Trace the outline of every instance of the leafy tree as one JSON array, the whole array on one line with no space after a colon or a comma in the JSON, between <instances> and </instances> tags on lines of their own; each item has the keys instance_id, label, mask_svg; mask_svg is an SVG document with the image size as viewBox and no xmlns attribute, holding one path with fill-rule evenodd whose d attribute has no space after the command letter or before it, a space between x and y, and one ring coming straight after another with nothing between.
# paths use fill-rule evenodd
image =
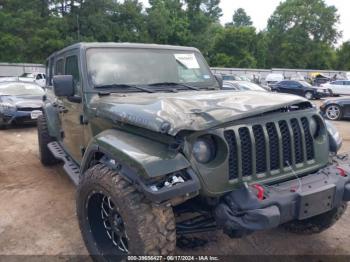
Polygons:
<instances>
[{"instance_id":1,"label":"leafy tree","mask_svg":"<svg viewBox=\"0 0 350 262\"><path fill-rule=\"evenodd\" d=\"M269 34L269 64L272 66L281 67L304 68L316 68L320 69L329 68L332 64L324 60L332 60L332 55L329 49L337 40L340 34L337 29L337 25L339 21L339 17L337 10L334 6L327 6L323 0L287 0L279 5L269 20L267 29ZM321 55L319 50L323 50ZM318 56L323 55L322 59Z\"/></svg>"},{"instance_id":2,"label":"leafy tree","mask_svg":"<svg viewBox=\"0 0 350 262\"><path fill-rule=\"evenodd\" d=\"M254 68L258 65L255 56L257 48L257 37L256 33L255 28L251 27L226 27L216 39L216 42L214 46L215 54L211 60L213 64L217 66L228 67L235 67Z\"/></svg>"},{"instance_id":3,"label":"leafy tree","mask_svg":"<svg viewBox=\"0 0 350 262\"><path fill-rule=\"evenodd\" d=\"M348 41L344 43L343 44L337 51L337 57L336 68L340 70L345 70L349 71L350 69L350 41Z\"/></svg>"},{"instance_id":4,"label":"leafy tree","mask_svg":"<svg viewBox=\"0 0 350 262\"><path fill-rule=\"evenodd\" d=\"M153 42L163 44L170 44L183 45L187 43L190 35L189 26L189 22L180 0L150 0L149 2L151 7L147 9L147 26L150 37Z\"/></svg>"},{"instance_id":5,"label":"leafy tree","mask_svg":"<svg viewBox=\"0 0 350 262\"><path fill-rule=\"evenodd\" d=\"M251 17L247 15L247 14L243 8L237 8L239 9L235 10L232 20L234 22L227 24L229 25L238 26L236 27L247 26L252 26L252 24Z\"/></svg>"}]
</instances>

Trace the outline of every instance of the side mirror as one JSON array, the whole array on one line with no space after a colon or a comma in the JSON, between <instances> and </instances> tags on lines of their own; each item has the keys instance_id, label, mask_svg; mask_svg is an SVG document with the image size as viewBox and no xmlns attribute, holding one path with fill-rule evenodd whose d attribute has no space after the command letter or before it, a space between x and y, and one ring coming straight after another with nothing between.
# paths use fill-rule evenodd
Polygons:
<instances>
[{"instance_id":1,"label":"side mirror","mask_svg":"<svg viewBox=\"0 0 350 262\"><path fill-rule=\"evenodd\" d=\"M223 86L223 78L221 74L215 74L215 76L214 74L215 78L219 84L219 86L222 90Z\"/></svg>"},{"instance_id":2,"label":"side mirror","mask_svg":"<svg viewBox=\"0 0 350 262\"><path fill-rule=\"evenodd\" d=\"M53 86L55 95L61 97L69 97L74 96L74 85L73 76L71 75L57 75L53 77Z\"/></svg>"}]
</instances>

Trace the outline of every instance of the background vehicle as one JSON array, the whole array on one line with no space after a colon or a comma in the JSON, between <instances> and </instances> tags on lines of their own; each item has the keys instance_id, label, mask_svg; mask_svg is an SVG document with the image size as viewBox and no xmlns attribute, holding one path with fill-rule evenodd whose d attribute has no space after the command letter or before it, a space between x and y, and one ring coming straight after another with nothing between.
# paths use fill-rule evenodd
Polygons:
<instances>
[{"instance_id":1,"label":"background vehicle","mask_svg":"<svg viewBox=\"0 0 350 262\"><path fill-rule=\"evenodd\" d=\"M239 76L235 75L222 75L223 81L240 81L244 80Z\"/></svg>"},{"instance_id":2,"label":"background vehicle","mask_svg":"<svg viewBox=\"0 0 350 262\"><path fill-rule=\"evenodd\" d=\"M284 76L282 74L272 73L267 75L265 80L268 86L270 86L279 82L283 80L284 80Z\"/></svg>"},{"instance_id":3,"label":"background vehicle","mask_svg":"<svg viewBox=\"0 0 350 262\"><path fill-rule=\"evenodd\" d=\"M321 111L326 118L330 120L339 120L343 118L350 118L350 97L343 97L341 98L337 98L326 100L320 107Z\"/></svg>"},{"instance_id":4,"label":"background vehicle","mask_svg":"<svg viewBox=\"0 0 350 262\"><path fill-rule=\"evenodd\" d=\"M266 92L267 90L260 86L254 83L245 81L224 81L223 85L223 89L226 90L232 89L236 90L245 91L261 91Z\"/></svg>"},{"instance_id":5,"label":"background vehicle","mask_svg":"<svg viewBox=\"0 0 350 262\"><path fill-rule=\"evenodd\" d=\"M282 225L291 232L318 233L330 227L345 212L346 202L350 200L350 168L344 164L349 161L347 157L335 157L332 165L329 160L330 152L336 154L341 145L341 138L336 130L330 123L326 123L310 102L300 97L264 92L235 92L220 90L220 77L215 79L200 52L194 48L171 46L111 43L79 43L57 52L48 58L48 84L52 80L53 86L47 86L48 92L54 92L56 101L45 100L44 111L38 120L38 140L41 162L45 165L56 164L60 159L67 174L77 186L77 214L82 235L88 250L102 260L108 255L143 254L165 255L174 253L176 242L176 234L181 235L220 229L231 237L240 237L258 230L273 228Z\"/></svg>"},{"instance_id":6,"label":"background vehicle","mask_svg":"<svg viewBox=\"0 0 350 262\"><path fill-rule=\"evenodd\" d=\"M332 91L333 95L350 95L350 80L337 80L329 83L323 84L322 87L325 88L329 89Z\"/></svg>"},{"instance_id":7,"label":"background vehicle","mask_svg":"<svg viewBox=\"0 0 350 262\"><path fill-rule=\"evenodd\" d=\"M319 73L314 73L312 76L313 80L312 84L315 86L320 86L331 81L331 79L330 78Z\"/></svg>"},{"instance_id":8,"label":"background vehicle","mask_svg":"<svg viewBox=\"0 0 350 262\"><path fill-rule=\"evenodd\" d=\"M0 82L0 127L3 128L13 123L36 123L38 117L42 112L42 98L45 93L43 89L39 86L33 83L19 82Z\"/></svg>"},{"instance_id":9,"label":"background vehicle","mask_svg":"<svg viewBox=\"0 0 350 262\"><path fill-rule=\"evenodd\" d=\"M283 93L293 94L307 98L309 100L313 99L317 99L329 96L331 95L330 91L326 88L322 88L314 87L305 81L299 81L286 80L279 82L271 87L272 91Z\"/></svg>"},{"instance_id":10,"label":"background vehicle","mask_svg":"<svg viewBox=\"0 0 350 262\"><path fill-rule=\"evenodd\" d=\"M45 74L41 73L33 74L35 73L23 73L18 79L19 81L28 82L34 82L39 85L39 86L44 87L46 83L46 78Z\"/></svg>"}]
</instances>

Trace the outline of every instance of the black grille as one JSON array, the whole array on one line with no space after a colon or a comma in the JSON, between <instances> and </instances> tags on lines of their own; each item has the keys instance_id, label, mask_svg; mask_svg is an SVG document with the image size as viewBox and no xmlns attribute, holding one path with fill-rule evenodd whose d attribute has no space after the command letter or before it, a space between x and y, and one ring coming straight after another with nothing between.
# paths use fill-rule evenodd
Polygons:
<instances>
[{"instance_id":1,"label":"black grille","mask_svg":"<svg viewBox=\"0 0 350 262\"><path fill-rule=\"evenodd\" d=\"M235 179L241 177L245 177L265 173L269 171L277 171L284 167L301 163L303 163L307 160L311 160L315 158L314 149L314 141L310 131L308 118L304 117L300 119L282 120L277 123L271 122L259 125L260 124L253 125L252 134L248 127L243 127L239 128L237 134L232 130L227 130L223 133L229 146L229 175L230 179ZM240 175L239 173L239 165L243 167ZM238 158L239 151L241 154L241 159ZM282 166L279 165L282 160L283 162ZM305 154L304 147L306 150L306 156ZM256 173L252 174L255 169ZM238 146L240 143L240 149Z\"/></svg>"},{"instance_id":2,"label":"black grille","mask_svg":"<svg viewBox=\"0 0 350 262\"><path fill-rule=\"evenodd\" d=\"M237 144L236 137L234 131L230 130L229 130L225 132L225 138L229 145L229 151L230 149L229 156L229 179L234 179L238 178L238 161L237 148Z\"/></svg>"},{"instance_id":3,"label":"black grille","mask_svg":"<svg viewBox=\"0 0 350 262\"><path fill-rule=\"evenodd\" d=\"M314 159L314 154L313 139L310 130L309 126L309 122L307 118L304 117L300 120L302 121L302 125L304 132L305 136L306 148L307 160L311 160Z\"/></svg>"},{"instance_id":4,"label":"black grille","mask_svg":"<svg viewBox=\"0 0 350 262\"><path fill-rule=\"evenodd\" d=\"M17 110L20 111L31 111L38 110L42 110L42 108L40 107L32 108L34 107L18 107Z\"/></svg>"},{"instance_id":5,"label":"black grille","mask_svg":"<svg viewBox=\"0 0 350 262\"><path fill-rule=\"evenodd\" d=\"M242 175L245 176L251 176L252 174L252 143L250 135L249 129L244 127L239 129L239 133L241 144L241 149L242 159L244 159L244 161L242 161Z\"/></svg>"},{"instance_id":6,"label":"black grille","mask_svg":"<svg viewBox=\"0 0 350 262\"><path fill-rule=\"evenodd\" d=\"M256 142L256 171L257 173L261 173L265 172L267 168L266 163L266 149L265 138L263 128L261 125L254 125L253 128L254 138Z\"/></svg>"}]
</instances>

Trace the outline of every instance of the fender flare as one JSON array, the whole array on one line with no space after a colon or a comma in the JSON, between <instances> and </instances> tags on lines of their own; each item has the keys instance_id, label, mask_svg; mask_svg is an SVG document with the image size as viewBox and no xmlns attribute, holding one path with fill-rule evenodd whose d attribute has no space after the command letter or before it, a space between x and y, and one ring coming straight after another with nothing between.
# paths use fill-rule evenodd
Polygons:
<instances>
[{"instance_id":1,"label":"fender flare","mask_svg":"<svg viewBox=\"0 0 350 262\"><path fill-rule=\"evenodd\" d=\"M54 107L52 103L45 103L43 107L43 113L46 119L47 124L49 133L49 135L58 139L59 139L60 135L60 122L58 110L56 107Z\"/></svg>"},{"instance_id":2,"label":"fender flare","mask_svg":"<svg viewBox=\"0 0 350 262\"><path fill-rule=\"evenodd\" d=\"M131 183L150 200L153 202L160 203L176 198L180 197L180 202L193 197L198 194L201 187L198 179L196 175L190 167L190 163L187 160L181 153L171 150L164 144L136 135L118 130L111 129L102 132L92 139L84 155L81 165L81 176L83 176L86 170L95 164L97 164L96 160L100 162L102 161L113 169L118 171L118 173ZM186 181L168 188L163 186L163 187L155 191L150 187L150 183L158 183L175 173L188 175Z\"/></svg>"},{"instance_id":3,"label":"fender flare","mask_svg":"<svg viewBox=\"0 0 350 262\"><path fill-rule=\"evenodd\" d=\"M83 174L90 166L96 153L108 156L109 159L113 159L120 164L127 166L127 167L145 180L164 176L165 175L189 168L190 164L187 160L181 153L170 150L166 144L160 143L141 136L114 129L110 129L102 132L93 138L90 142L85 152L81 165L81 173Z\"/></svg>"}]
</instances>

